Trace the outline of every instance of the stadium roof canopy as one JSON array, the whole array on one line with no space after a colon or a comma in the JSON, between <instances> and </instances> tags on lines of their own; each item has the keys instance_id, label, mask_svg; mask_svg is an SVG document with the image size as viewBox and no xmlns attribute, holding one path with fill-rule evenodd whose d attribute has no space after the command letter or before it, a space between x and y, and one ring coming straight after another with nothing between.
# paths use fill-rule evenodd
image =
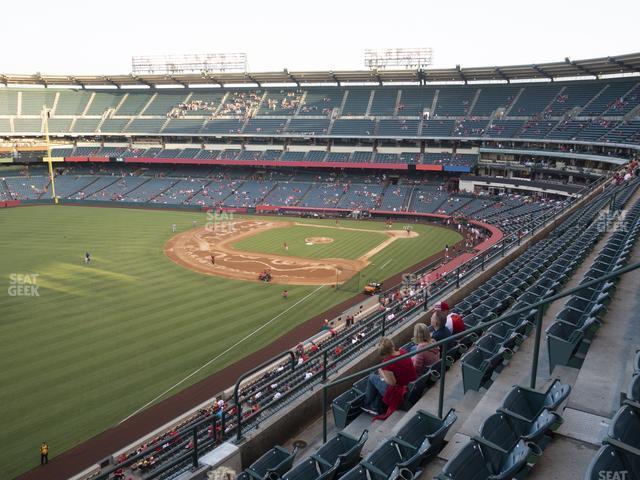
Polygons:
<instances>
[{"instance_id":1,"label":"stadium roof canopy","mask_svg":"<svg viewBox=\"0 0 640 480\"><path fill-rule=\"evenodd\" d=\"M537 64L462 68L407 70L308 71L292 72L288 71L249 73L241 72L162 75L134 75L130 74L114 75L46 75L38 73L31 75L18 75L0 74L0 84L9 85L70 85L80 87L103 87L108 86L121 88L143 86L147 87L213 85L225 86L229 85L308 84L376 83L380 84L397 83L464 82L476 82L538 80L553 80L565 78L585 77L598 78L603 76L640 73L640 53L630 54L582 60L572 60L568 58L560 62Z\"/></svg>"}]
</instances>

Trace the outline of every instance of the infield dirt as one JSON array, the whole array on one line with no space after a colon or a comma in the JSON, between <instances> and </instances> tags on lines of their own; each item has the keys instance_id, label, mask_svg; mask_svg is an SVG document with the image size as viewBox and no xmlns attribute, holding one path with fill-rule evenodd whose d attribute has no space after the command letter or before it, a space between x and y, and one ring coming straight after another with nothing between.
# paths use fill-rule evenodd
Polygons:
<instances>
[{"instance_id":1,"label":"infield dirt","mask_svg":"<svg viewBox=\"0 0 640 480\"><path fill-rule=\"evenodd\" d=\"M371 258L397 239L418 237L417 232L401 230L390 230L382 231L388 238L355 260L338 258L314 259L235 250L232 244L244 238L273 229L291 227L298 224L286 221L273 221L247 220L233 223L233 228L198 228L181 233L171 238L165 245L164 253L175 262L187 268L201 273L235 279L259 282L258 275L266 271L271 272L271 283L291 285L325 285L343 283L368 265ZM331 229L371 231L366 229L358 229L335 226L313 225L328 229L325 238L330 238Z\"/></svg>"}]
</instances>

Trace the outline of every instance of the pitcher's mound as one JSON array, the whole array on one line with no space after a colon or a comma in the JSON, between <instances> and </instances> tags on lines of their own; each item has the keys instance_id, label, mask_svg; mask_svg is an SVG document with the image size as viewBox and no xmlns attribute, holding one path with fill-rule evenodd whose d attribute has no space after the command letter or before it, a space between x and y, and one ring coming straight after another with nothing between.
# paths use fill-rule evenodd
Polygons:
<instances>
[{"instance_id":1,"label":"pitcher's mound","mask_svg":"<svg viewBox=\"0 0 640 480\"><path fill-rule=\"evenodd\" d=\"M331 243L335 240L334 239L330 237L308 237L304 239L306 244L307 245L326 244Z\"/></svg>"}]
</instances>

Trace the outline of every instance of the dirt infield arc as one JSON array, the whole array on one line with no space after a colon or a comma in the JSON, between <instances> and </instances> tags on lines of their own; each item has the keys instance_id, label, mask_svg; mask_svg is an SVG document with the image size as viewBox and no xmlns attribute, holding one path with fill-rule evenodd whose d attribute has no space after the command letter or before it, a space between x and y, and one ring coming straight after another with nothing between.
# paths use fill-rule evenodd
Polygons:
<instances>
[{"instance_id":1,"label":"dirt infield arc","mask_svg":"<svg viewBox=\"0 0 640 480\"><path fill-rule=\"evenodd\" d=\"M369 259L398 239L418 237L417 232L398 230L375 231L387 235L387 239L355 260L338 258L318 259L241 251L234 249L232 244L244 238L277 228L285 228L297 225L312 226L325 229L352 230L367 232L372 230L309 224L299 224L287 221L273 221L247 220L232 223L232 227L192 229L174 236L166 243L164 251L167 256L180 265L201 273L235 279L258 281L258 275L266 270L271 271L272 283L292 285L329 285L344 282L371 263ZM334 240L329 236L307 238L311 243L329 243Z\"/></svg>"}]
</instances>

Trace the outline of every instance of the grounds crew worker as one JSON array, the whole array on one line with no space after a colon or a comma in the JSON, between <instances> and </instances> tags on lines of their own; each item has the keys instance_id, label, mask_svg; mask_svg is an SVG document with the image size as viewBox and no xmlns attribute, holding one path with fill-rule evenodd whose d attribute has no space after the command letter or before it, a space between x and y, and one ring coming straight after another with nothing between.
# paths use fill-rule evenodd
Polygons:
<instances>
[{"instance_id":1,"label":"grounds crew worker","mask_svg":"<svg viewBox=\"0 0 640 480\"><path fill-rule=\"evenodd\" d=\"M48 464L48 452L49 448L47 442L43 441L40 447L41 463L41 465Z\"/></svg>"}]
</instances>

